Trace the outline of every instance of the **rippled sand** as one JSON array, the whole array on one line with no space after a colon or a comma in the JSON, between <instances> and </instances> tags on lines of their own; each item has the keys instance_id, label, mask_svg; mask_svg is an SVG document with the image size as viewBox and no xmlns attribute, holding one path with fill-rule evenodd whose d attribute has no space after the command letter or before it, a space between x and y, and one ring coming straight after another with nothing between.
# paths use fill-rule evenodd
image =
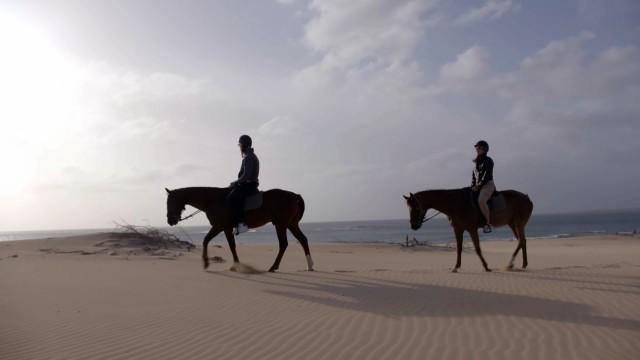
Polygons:
<instances>
[{"instance_id":1,"label":"rippled sand","mask_svg":"<svg viewBox=\"0 0 640 360\"><path fill-rule=\"evenodd\" d=\"M222 256L227 263L213 263L208 271L202 269L198 250L169 257L96 252L93 244L102 240L99 236L0 243L0 358L5 359L482 359L638 359L640 346L640 237L599 237L529 241L529 270L504 272L515 242L485 242L481 244L493 273L484 273L473 250L465 250L461 273L450 274L456 252L446 248L333 244L311 245L317 272L307 272L305 259L299 246L292 240L279 273L248 273L230 271L230 253L220 239L216 242L224 247L210 247L210 256ZM275 256L276 242L272 245L238 245L241 260L259 270L267 269Z\"/></svg>"}]
</instances>

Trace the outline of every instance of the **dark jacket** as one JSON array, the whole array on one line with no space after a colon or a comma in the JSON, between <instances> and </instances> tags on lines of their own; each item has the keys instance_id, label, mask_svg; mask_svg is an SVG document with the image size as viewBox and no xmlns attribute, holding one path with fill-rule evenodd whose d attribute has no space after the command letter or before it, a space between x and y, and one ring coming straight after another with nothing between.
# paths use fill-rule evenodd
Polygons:
<instances>
[{"instance_id":1,"label":"dark jacket","mask_svg":"<svg viewBox=\"0 0 640 360\"><path fill-rule=\"evenodd\" d=\"M259 183L258 176L259 178L259 159L255 154L253 148L249 148L246 152L243 157L241 167L238 176L237 184L242 184L250 182L255 183Z\"/></svg>"},{"instance_id":2,"label":"dark jacket","mask_svg":"<svg viewBox=\"0 0 640 360\"><path fill-rule=\"evenodd\" d=\"M492 159L488 156L484 155L475 160L474 168L472 174L472 182L471 186L477 186L479 189L489 181L493 180L493 173L494 163Z\"/></svg>"}]
</instances>

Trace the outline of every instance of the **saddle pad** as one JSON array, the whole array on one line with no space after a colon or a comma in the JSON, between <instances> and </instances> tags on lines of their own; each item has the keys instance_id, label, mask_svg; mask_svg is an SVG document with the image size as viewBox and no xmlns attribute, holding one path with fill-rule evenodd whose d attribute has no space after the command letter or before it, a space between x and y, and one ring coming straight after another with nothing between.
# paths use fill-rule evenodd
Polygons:
<instances>
[{"instance_id":1,"label":"saddle pad","mask_svg":"<svg viewBox=\"0 0 640 360\"><path fill-rule=\"evenodd\" d=\"M261 207L263 203L263 193L264 192L260 191L248 196L245 200L245 204L244 209L245 211L257 209Z\"/></svg>"}]
</instances>

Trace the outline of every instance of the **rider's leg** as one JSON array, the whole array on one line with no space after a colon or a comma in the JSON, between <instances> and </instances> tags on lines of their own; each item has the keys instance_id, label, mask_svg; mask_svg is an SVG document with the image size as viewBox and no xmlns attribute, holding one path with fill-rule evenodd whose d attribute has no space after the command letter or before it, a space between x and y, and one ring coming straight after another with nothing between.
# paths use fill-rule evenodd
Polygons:
<instances>
[{"instance_id":1,"label":"rider's leg","mask_svg":"<svg viewBox=\"0 0 640 360\"><path fill-rule=\"evenodd\" d=\"M237 227L238 223L240 220L242 208L239 204L242 195L240 186L237 186L231 190L227 197L227 204L230 210L231 220L233 227Z\"/></svg>"},{"instance_id":2,"label":"rider's leg","mask_svg":"<svg viewBox=\"0 0 640 360\"><path fill-rule=\"evenodd\" d=\"M233 226L238 230L238 226L244 219L244 213L245 201L247 197L257 190L258 183L245 183L241 184L238 184L230 193L227 198L231 212Z\"/></svg>"},{"instance_id":3,"label":"rider's leg","mask_svg":"<svg viewBox=\"0 0 640 360\"><path fill-rule=\"evenodd\" d=\"M484 230L490 230L491 223L490 214L490 210L488 206L488 202L491 196L495 190L495 187L493 181L490 181L484 184L480 190L478 198L479 206L482 213L485 218L486 223L489 227Z\"/></svg>"},{"instance_id":4,"label":"rider's leg","mask_svg":"<svg viewBox=\"0 0 640 360\"><path fill-rule=\"evenodd\" d=\"M236 200L236 205L235 212L234 216L236 220L236 226L244 222L244 214L245 202L248 196L252 194L257 188L257 184L253 183L244 183L238 186L237 191L238 196Z\"/></svg>"}]
</instances>

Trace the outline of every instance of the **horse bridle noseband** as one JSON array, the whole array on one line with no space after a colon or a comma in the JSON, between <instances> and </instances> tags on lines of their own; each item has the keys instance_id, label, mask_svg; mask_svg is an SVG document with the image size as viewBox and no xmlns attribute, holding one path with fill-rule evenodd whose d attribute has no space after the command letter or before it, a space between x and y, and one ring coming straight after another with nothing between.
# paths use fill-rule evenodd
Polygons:
<instances>
[{"instance_id":1,"label":"horse bridle noseband","mask_svg":"<svg viewBox=\"0 0 640 360\"><path fill-rule=\"evenodd\" d=\"M441 213L442 212L438 211L434 214L428 217L426 217L428 210L425 210L423 216L422 214L421 224L423 224L432 219ZM418 199L414 196L416 203L422 211L423 208Z\"/></svg>"}]
</instances>

